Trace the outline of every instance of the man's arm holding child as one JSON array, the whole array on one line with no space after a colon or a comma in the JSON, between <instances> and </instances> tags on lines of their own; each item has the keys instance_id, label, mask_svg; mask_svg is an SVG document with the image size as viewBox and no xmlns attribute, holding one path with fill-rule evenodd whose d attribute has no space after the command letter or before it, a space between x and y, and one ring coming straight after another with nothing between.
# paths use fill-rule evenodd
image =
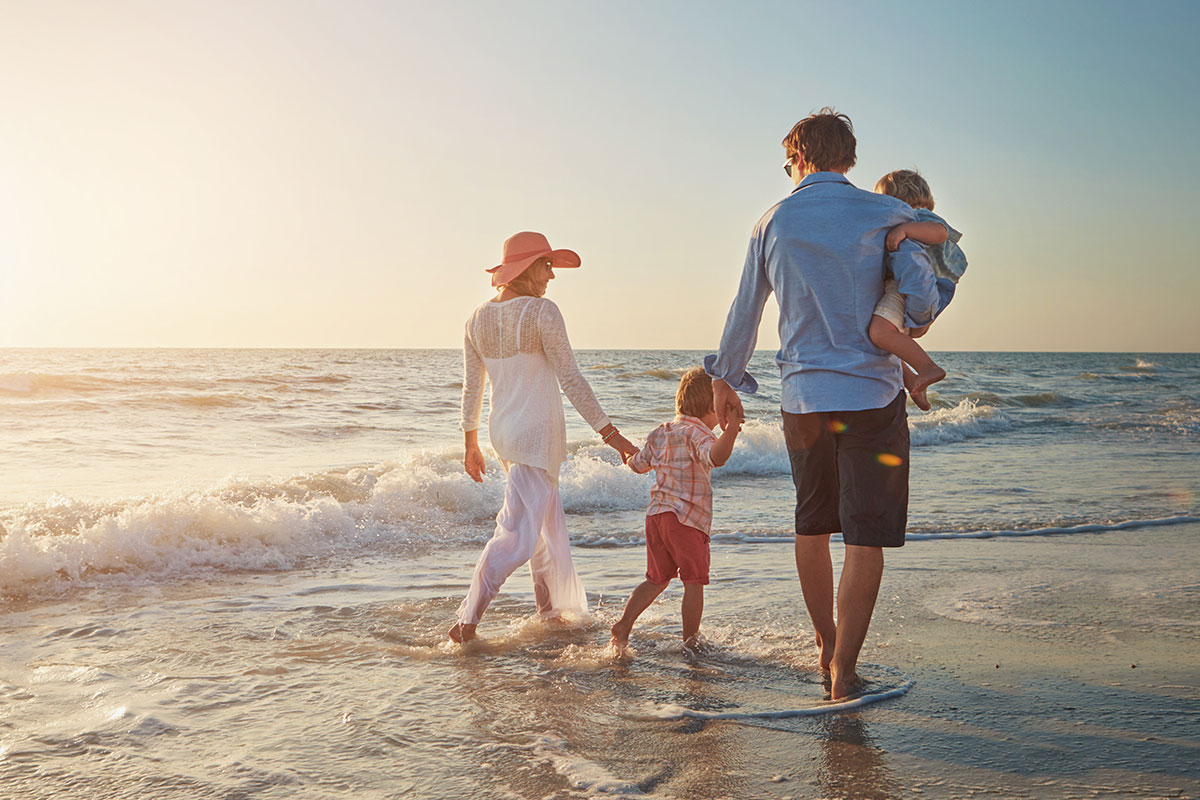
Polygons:
<instances>
[{"instance_id":1,"label":"man's arm holding child","mask_svg":"<svg viewBox=\"0 0 1200 800\"><path fill-rule=\"evenodd\" d=\"M911 239L923 245L930 246L940 245L946 241L949 235L947 229L942 224L932 221L924 222L908 222L902 223L890 229L885 239L885 246L889 252L895 252L905 239Z\"/></svg>"},{"instance_id":2,"label":"man's arm holding child","mask_svg":"<svg viewBox=\"0 0 1200 800\"><path fill-rule=\"evenodd\" d=\"M728 408L727 425L711 448L710 459L714 467L719 467L725 464L731 455L734 444L745 418L743 410L740 405Z\"/></svg>"}]
</instances>

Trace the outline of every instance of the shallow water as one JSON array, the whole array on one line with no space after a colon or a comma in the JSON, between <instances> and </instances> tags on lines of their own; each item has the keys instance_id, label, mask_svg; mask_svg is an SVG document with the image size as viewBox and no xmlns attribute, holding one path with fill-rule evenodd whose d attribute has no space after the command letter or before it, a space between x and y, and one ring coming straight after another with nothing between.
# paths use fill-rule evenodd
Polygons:
<instances>
[{"instance_id":1,"label":"shallow water","mask_svg":"<svg viewBox=\"0 0 1200 800\"><path fill-rule=\"evenodd\" d=\"M693 656L679 645L678 588L673 586L635 627L632 659L618 659L606 648L607 632L643 561L634 548L579 550L578 561L595 617L567 626L547 626L529 618L533 596L525 573L516 574L480 629L486 639L465 648L443 641L474 551L446 551L408 561L375 557L348 568L228 575L176 583L90 590L61 600L16 603L0 628L8 652L0 675L0 782L9 797L590 797L878 797L998 795L1008 797L1197 796L1200 717L1195 539L1200 525L1047 538L973 540L956 543L953 557L934 555L944 542L916 542L892 554L864 659L872 691L906 686L908 693L847 713L803 714L829 709L786 544L717 543L704 627L712 651Z\"/></svg>"},{"instance_id":2,"label":"shallow water","mask_svg":"<svg viewBox=\"0 0 1200 800\"><path fill-rule=\"evenodd\" d=\"M457 423L458 355L448 351L0 351L0 467L8 480L0 501L0 797L527 798L616 796L685 797L1200 797L1200 507L1200 357L1187 355L938 354L952 376L938 388L934 413L909 412L914 444L909 544L892 554L864 656L872 702L848 711L827 704L789 548L792 500L769 356L755 360L765 393L748 401L751 420L730 464L717 472L712 574L703 629L713 648L700 656L681 650L676 585L639 620L628 661L606 651L607 629L644 568L640 524L649 482L624 470L575 418L562 486L576 558L594 615L559 628L533 622L530 581L520 570L483 620L483 642L460 649L443 641L503 492L497 468L480 487L460 473ZM579 355L603 405L635 440L670 414L676 376L700 354L587 352Z\"/></svg>"}]
</instances>

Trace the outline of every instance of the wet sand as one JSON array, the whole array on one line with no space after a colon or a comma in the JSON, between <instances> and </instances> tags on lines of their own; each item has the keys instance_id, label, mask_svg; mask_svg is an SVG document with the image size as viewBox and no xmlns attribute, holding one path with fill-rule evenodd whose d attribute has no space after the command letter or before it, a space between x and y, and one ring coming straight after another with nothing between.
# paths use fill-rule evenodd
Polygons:
<instances>
[{"instance_id":1,"label":"wet sand","mask_svg":"<svg viewBox=\"0 0 1200 800\"><path fill-rule=\"evenodd\" d=\"M375 558L339 569L213 576L175 585L95 589L57 601L11 604L0 626L7 656L0 670L0 785L6 798L226 797L507 798L653 797L668 798L1003 798L1200 797L1199 524L1083 535L915 543L890 554L877 614L863 654L864 670L880 689L912 682L908 693L849 712L787 717L768 712L821 710L823 691L789 545L718 543L703 630L715 647L707 656L690 657L678 647L678 586L670 588L633 631L634 658L615 661L605 649L608 627L644 567L640 548L576 548L576 560L594 605L595 619L572 628L548 627L527 618L533 602L526 575L518 572L479 628L484 641L462 649L441 641L467 580L474 550ZM737 719L706 719L674 714L675 710L738 715Z\"/></svg>"}]
</instances>

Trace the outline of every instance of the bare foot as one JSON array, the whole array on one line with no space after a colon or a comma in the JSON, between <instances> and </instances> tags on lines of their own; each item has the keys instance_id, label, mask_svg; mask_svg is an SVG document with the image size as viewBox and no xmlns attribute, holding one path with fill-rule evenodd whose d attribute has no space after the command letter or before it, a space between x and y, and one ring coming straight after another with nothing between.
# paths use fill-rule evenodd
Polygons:
<instances>
[{"instance_id":1,"label":"bare foot","mask_svg":"<svg viewBox=\"0 0 1200 800\"><path fill-rule=\"evenodd\" d=\"M819 649L819 668L821 672L828 673L830 670L835 647L835 640L831 638L829 641L825 641L819 634L815 634L816 642Z\"/></svg>"},{"instance_id":2,"label":"bare foot","mask_svg":"<svg viewBox=\"0 0 1200 800\"><path fill-rule=\"evenodd\" d=\"M711 646L707 639L702 634L698 633L684 640L683 645L685 649L694 653L701 654L705 653L711 650Z\"/></svg>"},{"instance_id":3,"label":"bare foot","mask_svg":"<svg viewBox=\"0 0 1200 800\"><path fill-rule=\"evenodd\" d=\"M476 638L476 625L459 622L454 625L448 632L449 639L457 643L464 643L472 640Z\"/></svg>"},{"instance_id":4,"label":"bare foot","mask_svg":"<svg viewBox=\"0 0 1200 800\"><path fill-rule=\"evenodd\" d=\"M833 673L832 678L830 692L831 699L835 701L845 699L862 690L865 684L861 677L856 673L852 673L848 676L844 676L839 673Z\"/></svg>"},{"instance_id":5,"label":"bare foot","mask_svg":"<svg viewBox=\"0 0 1200 800\"><path fill-rule=\"evenodd\" d=\"M628 641L632 626L623 624L620 620L610 628L611 636L610 645L618 654L622 654L627 651L629 642Z\"/></svg>"},{"instance_id":6,"label":"bare foot","mask_svg":"<svg viewBox=\"0 0 1200 800\"><path fill-rule=\"evenodd\" d=\"M906 381L907 387L914 402L921 410L928 411L931 407L926 395L926 391L929 386L945 378L947 373L938 366L933 369L916 373L910 381Z\"/></svg>"}]
</instances>

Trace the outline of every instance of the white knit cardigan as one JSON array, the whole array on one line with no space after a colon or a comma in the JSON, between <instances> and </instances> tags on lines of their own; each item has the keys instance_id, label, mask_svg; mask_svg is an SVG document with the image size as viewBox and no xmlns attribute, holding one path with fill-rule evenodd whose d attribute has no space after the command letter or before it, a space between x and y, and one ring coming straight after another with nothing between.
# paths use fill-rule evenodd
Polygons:
<instances>
[{"instance_id":1,"label":"white knit cardigan","mask_svg":"<svg viewBox=\"0 0 1200 800\"><path fill-rule=\"evenodd\" d=\"M576 362L559 308L550 299L524 296L500 302L488 301L475 310L466 323L464 341L464 374L462 404L462 430L471 431L479 428L485 379L491 378L489 427L490 442L502 460L544 468L555 480L566 455L566 427L560 388L588 424L598 432L610 423Z\"/></svg>"}]
</instances>

